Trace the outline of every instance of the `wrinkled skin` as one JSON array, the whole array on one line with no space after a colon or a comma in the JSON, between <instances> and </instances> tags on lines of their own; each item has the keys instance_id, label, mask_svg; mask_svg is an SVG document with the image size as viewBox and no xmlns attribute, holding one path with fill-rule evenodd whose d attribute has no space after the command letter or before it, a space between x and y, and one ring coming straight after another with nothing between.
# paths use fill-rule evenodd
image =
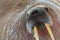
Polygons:
<instances>
[{"instance_id":1,"label":"wrinkled skin","mask_svg":"<svg viewBox=\"0 0 60 40\"><path fill-rule=\"evenodd\" d=\"M20 3L20 0L0 0L0 40L35 40L35 37L34 39L33 34L28 33L26 30L26 24L25 26L26 20L26 16L24 14L20 19L21 13L22 12L23 12L26 6L29 2L32 2L29 0L22 0ZM58 21L55 14L56 12L55 13L52 9L54 8L50 9L49 10L49 14L52 18L53 22L53 26L51 26L52 31L56 40L60 40L60 30L59 32L60 28L60 21ZM40 28L39 34L40 40L51 40L51 39L45 27L44 29L43 27L42 31ZM60 5L59 5L60 1L54 3L57 3L57 7L58 6L60 6ZM53 1L52 1L53 3L55 2ZM58 10L57 9L57 11L58 11Z\"/></svg>"}]
</instances>

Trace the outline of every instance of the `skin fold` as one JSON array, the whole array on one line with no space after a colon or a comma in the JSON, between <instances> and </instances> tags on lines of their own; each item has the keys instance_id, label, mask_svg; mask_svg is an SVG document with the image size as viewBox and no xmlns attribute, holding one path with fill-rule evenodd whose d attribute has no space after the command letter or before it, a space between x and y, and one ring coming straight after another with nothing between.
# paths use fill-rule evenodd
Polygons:
<instances>
[{"instance_id":1,"label":"skin fold","mask_svg":"<svg viewBox=\"0 0 60 40\"><path fill-rule=\"evenodd\" d=\"M33 2L32 0L0 0L0 40L35 40L34 36L33 36L33 30L32 33L30 33L32 31L28 32L29 30L27 30L26 23L27 23L27 17L26 17L27 15L26 15L28 10L27 9L29 9L31 5L32 6L31 8L35 7L35 6L42 5L44 3L44 5L46 5L48 9L48 14L49 14L49 16L50 16L53 22L53 25L49 27L51 28L52 31L56 40L60 40L60 31L59 31L60 30L60 20L58 20L60 17L57 17L57 15L56 14L58 14L58 16L60 16L58 13L59 13L60 10L57 10L58 9L60 8L60 5L59 5L60 1L57 2L57 1L50 1L48 0L48 1L51 2L51 4L54 3L56 6L55 6L55 9L53 5L50 5L49 3L46 3L44 2L40 4L40 3L37 2L37 1L34 0ZM39 33L39 38L40 38L40 40L51 40L50 36L49 35L47 30L46 27L43 28L38 30ZM46 4L49 4L48 6ZM56 12L54 11L56 9ZM30 25L30 27L33 27ZM29 28L30 30L32 29ZM51 23L48 23L51 24ZM33 5L35 5L33 6ZM48 7L48 6L50 6ZM36 2L37 2L37 3ZM53 6L53 7L52 6ZM52 8L51 8L52 7ZM29 14L30 15L30 14ZM31 22L31 21L30 22Z\"/></svg>"}]
</instances>

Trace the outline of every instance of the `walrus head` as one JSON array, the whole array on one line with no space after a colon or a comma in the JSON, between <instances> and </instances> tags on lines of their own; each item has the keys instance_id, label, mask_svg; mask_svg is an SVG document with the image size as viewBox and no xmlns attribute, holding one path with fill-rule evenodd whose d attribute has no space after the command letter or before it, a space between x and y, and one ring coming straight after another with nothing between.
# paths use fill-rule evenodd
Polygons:
<instances>
[{"instance_id":1,"label":"walrus head","mask_svg":"<svg viewBox=\"0 0 60 40\"><path fill-rule=\"evenodd\" d=\"M56 40L59 40L60 39L60 33L59 30L60 30L60 27L59 26L60 26L60 5L59 5L59 1L57 2L57 1L54 1L54 0L50 1L50 0L47 1L46 0L42 1L41 0L33 0L33 1L32 0L30 1L30 0L22 0L22 1L16 0L16 1L14 0L12 1L11 0L5 1L3 0L3 1L1 1L2 2L0 6L1 9L0 9L0 13L1 15L0 15L0 37L2 40L36 40L34 39L33 35L30 35L29 33L32 33L33 27L34 26L34 22L32 21L33 19L30 19L30 17L35 15L35 12L38 12L33 10L38 10L39 12L38 13L40 14L40 11L39 11L40 9L46 10L46 11L43 11L47 13L42 13L45 14L42 19L42 17L40 17L40 15L39 16L38 20L39 20L37 23L38 23L39 21L43 24L43 22L45 22L48 23L51 26L53 24L53 26L51 27L51 29L56 39ZM40 40L50 40L50 38L47 32L46 32L46 30L43 29L42 31L40 31L40 33L39 32L40 36L39 37L40 37ZM48 11L45 9L45 7L41 8L41 5L45 5L47 8L49 8L49 11ZM45 21L46 18L48 21ZM44 16L46 16L47 15L47 18L45 17ZM40 26L40 25L37 25L37 26ZM35 19L37 20L36 18L34 18ZM28 5L29 7L27 7ZM36 5L37 7L35 7ZM40 6L39 8L38 6ZM34 6L35 8L33 8ZM29 9L28 11L27 9ZM32 13L34 13L33 15ZM37 17L37 16L35 16L35 17ZM51 18L53 19L51 20ZM52 22L52 20L54 21ZM29 32L29 33L26 32ZM56 3L58 3L56 4ZM32 7L30 8L30 7ZM37 13L36 14L37 15ZM26 17L26 16L28 16ZM28 19L26 20L26 19ZM39 27L39 28L41 28ZM26 30L28 30L26 31ZM39 9L39 10L38 9ZM26 14L27 14L27 15ZM33 17L32 17L33 18ZM45 18L45 19L44 18ZM43 19L44 19L44 20ZM40 23L39 24L40 24ZM47 34L47 35L46 35Z\"/></svg>"}]
</instances>

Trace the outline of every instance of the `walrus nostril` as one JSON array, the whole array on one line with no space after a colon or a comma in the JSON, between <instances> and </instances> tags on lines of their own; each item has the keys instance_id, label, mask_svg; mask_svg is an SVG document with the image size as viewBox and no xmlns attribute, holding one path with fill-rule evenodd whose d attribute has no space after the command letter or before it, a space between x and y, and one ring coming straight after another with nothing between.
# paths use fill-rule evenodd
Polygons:
<instances>
[{"instance_id":1,"label":"walrus nostril","mask_svg":"<svg viewBox=\"0 0 60 40\"><path fill-rule=\"evenodd\" d=\"M38 13L38 10L33 10L31 14L32 15L36 15L34 14Z\"/></svg>"}]
</instances>

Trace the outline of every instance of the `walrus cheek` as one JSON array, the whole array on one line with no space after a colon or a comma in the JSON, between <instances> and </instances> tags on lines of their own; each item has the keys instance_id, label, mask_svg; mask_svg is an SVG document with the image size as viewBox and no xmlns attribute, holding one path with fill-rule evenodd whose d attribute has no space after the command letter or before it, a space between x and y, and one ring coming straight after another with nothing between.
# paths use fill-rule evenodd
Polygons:
<instances>
[{"instance_id":1,"label":"walrus cheek","mask_svg":"<svg viewBox=\"0 0 60 40\"><path fill-rule=\"evenodd\" d=\"M32 29L34 25L32 21L30 21L26 23L26 31L30 33L32 33Z\"/></svg>"}]
</instances>

